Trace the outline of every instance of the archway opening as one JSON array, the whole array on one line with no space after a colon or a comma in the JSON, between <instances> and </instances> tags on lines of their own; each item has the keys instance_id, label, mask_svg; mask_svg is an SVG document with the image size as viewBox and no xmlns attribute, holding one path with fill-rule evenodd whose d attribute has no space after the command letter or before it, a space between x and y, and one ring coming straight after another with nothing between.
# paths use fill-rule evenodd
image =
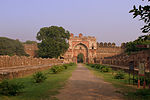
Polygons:
<instances>
[{"instance_id":1,"label":"archway opening","mask_svg":"<svg viewBox=\"0 0 150 100\"><path fill-rule=\"evenodd\" d=\"M78 53L77 59L77 63L83 63L84 61L84 56L81 52L79 55Z\"/></svg>"}]
</instances>

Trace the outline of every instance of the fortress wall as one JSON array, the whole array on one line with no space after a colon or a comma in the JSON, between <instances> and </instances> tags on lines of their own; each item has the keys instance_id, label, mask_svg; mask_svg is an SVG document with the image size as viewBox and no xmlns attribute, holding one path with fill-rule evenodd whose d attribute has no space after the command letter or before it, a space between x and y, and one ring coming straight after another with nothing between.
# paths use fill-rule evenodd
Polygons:
<instances>
[{"instance_id":1,"label":"fortress wall","mask_svg":"<svg viewBox=\"0 0 150 100\"><path fill-rule=\"evenodd\" d=\"M43 58L45 59L40 58L36 58L23 56L19 57L20 56L9 56L5 55L7 56L0 56L0 68L4 68L16 66L33 66L42 65L53 64L57 63L55 64L59 63L63 63L63 60L56 59L52 58L54 59L46 58L48 59Z\"/></svg>"},{"instance_id":2,"label":"fortress wall","mask_svg":"<svg viewBox=\"0 0 150 100\"><path fill-rule=\"evenodd\" d=\"M137 53L132 53L129 55L128 55L125 53L120 54L118 55L107 57L106 57L103 59L97 59L97 62L103 64L115 65L124 67L128 67L129 66L129 62L132 61L134 61L135 67L136 68L138 68L138 65L140 61L142 61L146 63L144 64L148 64L148 62L150 67L150 50L144 50L146 51L135 52ZM145 68L148 69L148 67Z\"/></svg>"},{"instance_id":3,"label":"fortress wall","mask_svg":"<svg viewBox=\"0 0 150 100\"><path fill-rule=\"evenodd\" d=\"M120 54L124 52L124 49L121 47L116 46L115 43L108 43L104 42L106 43L100 42L102 43L97 43L97 48L96 53L97 57L95 58L100 59L104 59L106 57L114 56Z\"/></svg>"}]
</instances>

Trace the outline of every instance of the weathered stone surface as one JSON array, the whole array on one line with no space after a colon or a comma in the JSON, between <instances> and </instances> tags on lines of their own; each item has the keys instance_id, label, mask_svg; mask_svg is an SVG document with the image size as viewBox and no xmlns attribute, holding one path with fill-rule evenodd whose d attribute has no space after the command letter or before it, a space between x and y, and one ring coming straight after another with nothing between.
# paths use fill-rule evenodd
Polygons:
<instances>
[{"instance_id":1,"label":"weathered stone surface","mask_svg":"<svg viewBox=\"0 0 150 100\"><path fill-rule=\"evenodd\" d=\"M33 73L37 71L43 70L49 68L53 65L62 64L63 62L63 60L57 59L45 59L39 58L27 57L21 56L23 57L15 56L11 56L13 57L7 56L0 56L0 80L5 79L11 79L25 76Z\"/></svg>"}]
</instances>

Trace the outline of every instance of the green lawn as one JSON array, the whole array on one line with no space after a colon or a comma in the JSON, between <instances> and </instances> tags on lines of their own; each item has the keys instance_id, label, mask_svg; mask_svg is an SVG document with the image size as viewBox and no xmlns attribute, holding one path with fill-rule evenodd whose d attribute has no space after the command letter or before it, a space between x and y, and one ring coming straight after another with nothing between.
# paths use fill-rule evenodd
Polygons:
<instances>
[{"instance_id":1,"label":"green lawn","mask_svg":"<svg viewBox=\"0 0 150 100\"><path fill-rule=\"evenodd\" d=\"M22 82L23 82L25 86L23 93L22 93L17 96L6 96L0 95L0 100L56 100L58 99L54 97L54 96L59 93L59 89L61 89L65 84L65 83L70 76L71 76L72 72L76 67L76 65L72 65L74 66L69 66L68 69L61 72L57 74L53 74L50 70L43 71L43 73L45 73L47 77L47 79L42 83L33 83L32 76L32 75L22 78L19 78L11 80L9 81Z\"/></svg>"},{"instance_id":2,"label":"green lawn","mask_svg":"<svg viewBox=\"0 0 150 100\"><path fill-rule=\"evenodd\" d=\"M105 81L112 83L113 86L119 89L119 91L115 91L124 95L124 99L127 100L150 100L150 90L146 89L145 90L141 89L137 89L137 85L132 86L134 85L129 85L129 78L128 74L125 75L125 79L114 79L114 73L117 71L106 72L108 73L100 72L98 69L92 68L89 66L85 65L88 69L92 71L96 76L101 78ZM130 83L132 84L132 82Z\"/></svg>"}]
</instances>

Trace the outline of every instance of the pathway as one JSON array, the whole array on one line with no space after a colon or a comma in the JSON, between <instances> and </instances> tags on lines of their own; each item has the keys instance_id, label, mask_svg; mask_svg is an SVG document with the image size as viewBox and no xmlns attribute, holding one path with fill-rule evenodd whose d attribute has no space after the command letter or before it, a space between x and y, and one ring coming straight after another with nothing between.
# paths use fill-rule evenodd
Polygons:
<instances>
[{"instance_id":1,"label":"pathway","mask_svg":"<svg viewBox=\"0 0 150 100\"><path fill-rule=\"evenodd\" d=\"M77 69L72 73L72 77L70 78L66 84L66 86L61 90L59 95L57 95L57 98L60 100L122 100L121 98L122 96L114 91L116 91L116 90L110 83L106 82L105 82L101 79L94 76L92 72L91 72L85 67L81 64L78 64Z\"/></svg>"}]
</instances>

